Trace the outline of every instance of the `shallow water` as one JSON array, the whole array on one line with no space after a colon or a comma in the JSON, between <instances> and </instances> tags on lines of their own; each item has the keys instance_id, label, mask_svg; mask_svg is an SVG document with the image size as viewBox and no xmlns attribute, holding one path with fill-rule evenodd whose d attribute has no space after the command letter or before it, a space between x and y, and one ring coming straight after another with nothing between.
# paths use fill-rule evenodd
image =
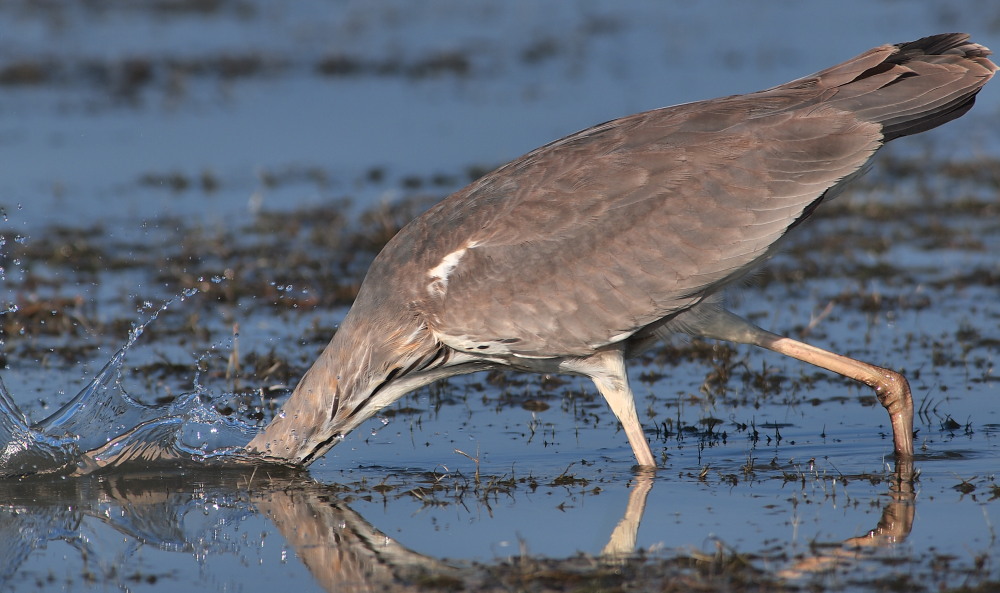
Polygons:
<instances>
[{"instance_id":1,"label":"shallow water","mask_svg":"<svg viewBox=\"0 0 1000 593\"><path fill-rule=\"evenodd\" d=\"M897 143L855 190L823 210L770 266L734 296L734 308L770 328L907 372L920 410L913 491L893 475L886 415L866 390L793 361L750 349L683 343L653 352L630 367L645 426L663 467L653 478L632 473L633 454L602 400L585 381L514 375L464 377L415 393L359 429L302 475L273 469L106 471L85 477L2 481L3 586L19 590L199 588L270 590L277 584L311 590L390 588L550 589L681 586L733 589L757 584L851 590L972 586L997 582L1000 410L996 375L1000 233L996 176L1000 94L988 86L971 114L939 131ZM770 3L678 6L639 2L614 11L606 4L440 3L405 3L213 3L203 11L170 3L81 5L5 3L0 7L0 163L2 295L3 374L17 430L52 416L95 379L158 305L194 288L200 292L170 305L130 348L104 394L171 408L170 430L191 425L191 410L264 420L326 342L384 233L476 174L575 129L641 109L768 86L814 71L875 45L944 30L968 30L981 42L1000 48L995 15L947 3L863 3L826 8ZM55 459L73 458L81 441L48 438Z\"/></svg>"}]
</instances>

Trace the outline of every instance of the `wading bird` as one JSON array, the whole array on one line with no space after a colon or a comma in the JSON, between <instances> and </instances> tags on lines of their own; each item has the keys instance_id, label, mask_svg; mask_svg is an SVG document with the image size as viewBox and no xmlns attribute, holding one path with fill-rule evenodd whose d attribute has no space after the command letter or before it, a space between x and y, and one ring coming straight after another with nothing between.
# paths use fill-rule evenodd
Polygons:
<instances>
[{"instance_id":1,"label":"wading bird","mask_svg":"<svg viewBox=\"0 0 1000 593\"><path fill-rule=\"evenodd\" d=\"M765 331L723 308L720 293L769 258L786 234L861 172L884 143L933 128L965 114L996 69L988 50L962 34L945 34L873 49L839 65L771 89L643 112L592 127L534 150L456 192L404 227L373 261L354 304L325 350L304 376L276 418L246 446L249 453L282 463L307 464L317 459L355 427L408 392L441 378L493 368L589 376L620 421L639 465L656 466L640 424L624 361L671 333L758 345L870 385L891 418L896 459L909 460L913 452L913 406L909 385L901 374Z\"/></svg>"}]
</instances>

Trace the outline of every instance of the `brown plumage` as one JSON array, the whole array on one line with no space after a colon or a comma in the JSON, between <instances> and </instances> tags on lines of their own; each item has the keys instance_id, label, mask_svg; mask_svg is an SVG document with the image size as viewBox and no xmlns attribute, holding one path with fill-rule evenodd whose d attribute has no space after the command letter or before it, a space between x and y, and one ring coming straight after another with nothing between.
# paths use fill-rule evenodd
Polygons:
<instances>
[{"instance_id":1,"label":"brown plumage","mask_svg":"<svg viewBox=\"0 0 1000 593\"><path fill-rule=\"evenodd\" d=\"M451 195L401 230L374 260L354 305L333 339L284 406L283 412L247 446L250 451L281 462L310 463L365 419L409 391L439 378L486 369L505 368L590 375L622 423L640 465L655 465L638 421L622 360L667 334L677 332L763 346L872 385L891 417L897 457L912 456L912 400L906 381L898 374L766 332L721 308L718 294L767 258L785 234L862 170L885 141L930 129L963 115L996 69L987 49L956 33L876 48L819 73L763 91L649 111L601 124L541 147Z\"/></svg>"}]
</instances>

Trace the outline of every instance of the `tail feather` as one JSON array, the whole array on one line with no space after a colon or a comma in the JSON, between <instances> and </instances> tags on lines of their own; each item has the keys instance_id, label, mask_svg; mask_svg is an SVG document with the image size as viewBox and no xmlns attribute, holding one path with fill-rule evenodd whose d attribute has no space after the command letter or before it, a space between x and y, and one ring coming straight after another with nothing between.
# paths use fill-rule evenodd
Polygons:
<instances>
[{"instance_id":1,"label":"tail feather","mask_svg":"<svg viewBox=\"0 0 1000 593\"><path fill-rule=\"evenodd\" d=\"M971 108L977 94L998 69L988 57L992 53L988 48L970 41L967 34L953 33L932 36L906 43L875 48L849 61L788 85L800 86L809 82L827 90L822 102L834 108L852 112L860 119L882 124L883 141L887 142L896 138L929 130L959 117Z\"/></svg>"}]
</instances>

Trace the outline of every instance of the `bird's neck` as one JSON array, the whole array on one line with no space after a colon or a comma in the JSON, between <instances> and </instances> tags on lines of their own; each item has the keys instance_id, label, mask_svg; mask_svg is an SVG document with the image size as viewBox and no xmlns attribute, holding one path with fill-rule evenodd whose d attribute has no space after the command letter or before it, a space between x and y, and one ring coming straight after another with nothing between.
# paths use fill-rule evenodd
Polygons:
<instances>
[{"instance_id":1,"label":"bird's neck","mask_svg":"<svg viewBox=\"0 0 1000 593\"><path fill-rule=\"evenodd\" d=\"M332 341L296 386L292 394L272 420L246 447L249 452L282 462L307 463L309 459L324 442L335 437L332 426L337 407L340 383L335 366L338 356L330 350L336 346Z\"/></svg>"},{"instance_id":2,"label":"bird's neck","mask_svg":"<svg viewBox=\"0 0 1000 593\"><path fill-rule=\"evenodd\" d=\"M407 392L431 381L442 375L420 373L419 362L432 360L435 341L422 323L409 319L407 324L387 330L386 323L374 323L368 319L359 322L350 312L337 333L299 383L272 422L247 445L248 452L283 462L308 464L338 442L350 431L381 409Z\"/></svg>"}]
</instances>

